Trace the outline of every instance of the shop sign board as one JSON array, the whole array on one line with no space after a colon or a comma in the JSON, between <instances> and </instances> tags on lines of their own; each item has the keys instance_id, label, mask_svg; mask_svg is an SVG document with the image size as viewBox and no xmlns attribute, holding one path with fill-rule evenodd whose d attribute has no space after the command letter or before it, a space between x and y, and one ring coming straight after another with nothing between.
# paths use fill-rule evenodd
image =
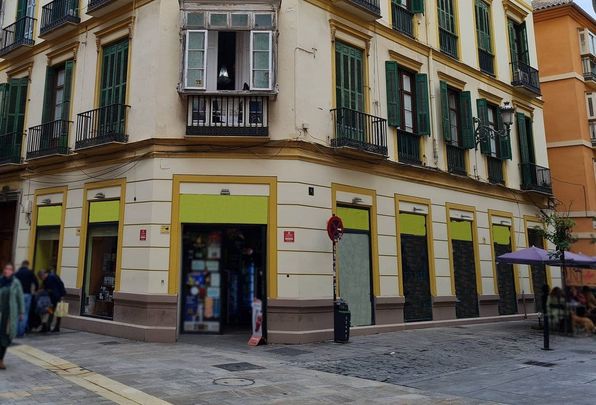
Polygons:
<instances>
[{"instance_id":1,"label":"shop sign board","mask_svg":"<svg viewBox=\"0 0 596 405\"><path fill-rule=\"evenodd\" d=\"M295 231L284 231L284 242L289 243L294 243L295 241Z\"/></svg>"}]
</instances>

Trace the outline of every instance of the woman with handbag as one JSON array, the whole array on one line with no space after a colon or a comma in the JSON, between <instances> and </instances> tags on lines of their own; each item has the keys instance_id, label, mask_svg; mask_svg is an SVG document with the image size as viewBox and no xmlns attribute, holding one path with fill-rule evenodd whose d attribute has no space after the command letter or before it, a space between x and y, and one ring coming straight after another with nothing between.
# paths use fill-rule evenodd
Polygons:
<instances>
[{"instance_id":1,"label":"woman with handbag","mask_svg":"<svg viewBox=\"0 0 596 405\"><path fill-rule=\"evenodd\" d=\"M22 288L20 282L14 275L14 269L13 265L9 263L4 266L2 275L0 278L0 370L6 369L3 361L7 350L17 333L19 321L23 319L25 307Z\"/></svg>"}]
</instances>

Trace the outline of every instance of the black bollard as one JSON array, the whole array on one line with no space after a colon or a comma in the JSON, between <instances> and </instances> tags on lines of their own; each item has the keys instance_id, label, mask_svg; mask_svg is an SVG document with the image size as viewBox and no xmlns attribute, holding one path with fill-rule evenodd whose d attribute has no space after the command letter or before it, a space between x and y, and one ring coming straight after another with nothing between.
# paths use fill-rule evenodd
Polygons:
<instances>
[{"instance_id":1,"label":"black bollard","mask_svg":"<svg viewBox=\"0 0 596 405\"><path fill-rule=\"evenodd\" d=\"M543 350L550 350L550 334L549 317L547 305L547 299L549 291L549 287L546 283L542 289L543 326L544 330L543 331Z\"/></svg>"}]
</instances>

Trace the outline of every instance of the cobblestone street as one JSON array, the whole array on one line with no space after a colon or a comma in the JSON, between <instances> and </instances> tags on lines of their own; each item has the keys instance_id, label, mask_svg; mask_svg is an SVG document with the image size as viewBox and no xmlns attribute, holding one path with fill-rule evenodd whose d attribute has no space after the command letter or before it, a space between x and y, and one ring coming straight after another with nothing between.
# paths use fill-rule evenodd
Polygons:
<instances>
[{"instance_id":1,"label":"cobblestone street","mask_svg":"<svg viewBox=\"0 0 596 405\"><path fill-rule=\"evenodd\" d=\"M556 336L552 339L553 352L541 351L541 333L531 328L537 321L525 321L416 330L353 338L349 344L322 343L294 346L271 345L252 348L247 346L244 336L184 336L178 344L150 344L68 330L58 335L34 336L18 341L19 345L12 347L7 358L8 370L0 373L0 402L20 404L39 403L97 403L250 404L419 403L558 403L591 404L596 394L596 339L585 336L567 338Z\"/></svg>"}]
</instances>

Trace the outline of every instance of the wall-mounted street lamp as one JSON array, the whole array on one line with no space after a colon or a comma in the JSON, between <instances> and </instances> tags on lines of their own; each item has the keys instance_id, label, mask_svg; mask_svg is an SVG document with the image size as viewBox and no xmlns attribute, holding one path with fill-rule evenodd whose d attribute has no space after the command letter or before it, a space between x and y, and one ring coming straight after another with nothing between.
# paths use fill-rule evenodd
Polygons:
<instances>
[{"instance_id":1,"label":"wall-mounted street lamp","mask_svg":"<svg viewBox=\"0 0 596 405\"><path fill-rule=\"evenodd\" d=\"M515 109L507 100L502 106L499 106L499 113L503 124L505 128L501 130L498 130L490 126L483 122L478 118L474 117L473 120L476 125L475 132L475 145L477 150L479 143L488 141L492 139L497 140L510 138L510 132L512 124L513 124Z\"/></svg>"}]
</instances>

